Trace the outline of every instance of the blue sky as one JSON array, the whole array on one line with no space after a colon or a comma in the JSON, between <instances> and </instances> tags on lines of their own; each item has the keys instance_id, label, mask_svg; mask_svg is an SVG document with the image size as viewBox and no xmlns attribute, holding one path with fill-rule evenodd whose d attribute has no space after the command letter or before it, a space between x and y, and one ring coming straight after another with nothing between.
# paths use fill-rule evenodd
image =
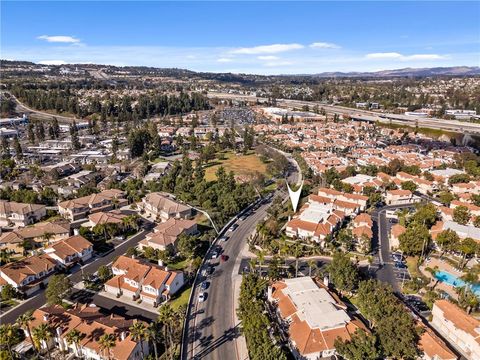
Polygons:
<instances>
[{"instance_id":1,"label":"blue sky","mask_svg":"<svg viewBox=\"0 0 480 360\"><path fill-rule=\"evenodd\" d=\"M1 1L1 27L0 58L23 60L45 63L92 63L187 68L192 70L221 72L225 71L266 74L295 73L317 73L327 71L371 71L409 67L455 66L460 65L478 66L480 62L480 2L390 2L344 2L218 2L125 2L59 1L49 2Z\"/></svg>"}]
</instances>

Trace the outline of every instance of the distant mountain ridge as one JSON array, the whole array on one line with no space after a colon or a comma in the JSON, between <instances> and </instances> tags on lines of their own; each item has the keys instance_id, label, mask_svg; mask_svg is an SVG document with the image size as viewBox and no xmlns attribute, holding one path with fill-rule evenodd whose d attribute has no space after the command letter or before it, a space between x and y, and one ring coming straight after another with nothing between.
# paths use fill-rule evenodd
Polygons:
<instances>
[{"instance_id":1,"label":"distant mountain ridge","mask_svg":"<svg viewBox=\"0 0 480 360\"><path fill-rule=\"evenodd\" d=\"M422 68L407 68L369 72L324 72L313 74L287 74L271 75L253 74L235 73L194 71L186 69L139 66L128 66L120 67L112 65L92 64L43 65L25 61L0 60L0 65L47 66L51 68L69 67L74 66L81 68L94 69L99 69L103 68L112 69L120 69L129 71L133 73L144 73L148 72L173 76L198 76L204 78L211 78L222 81L242 81L254 79L258 81L261 78L271 80L277 78L301 78L305 79L324 78L379 78L402 77L421 77L444 76L480 76L480 66L462 66L444 67Z\"/></svg>"},{"instance_id":2,"label":"distant mountain ridge","mask_svg":"<svg viewBox=\"0 0 480 360\"><path fill-rule=\"evenodd\" d=\"M445 67L423 68L408 68L388 70L384 70L373 72L326 72L310 75L306 74L303 76L324 77L410 77L447 76L469 76L480 75L480 67L457 66L455 67Z\"/></svg>"}]
</instances>

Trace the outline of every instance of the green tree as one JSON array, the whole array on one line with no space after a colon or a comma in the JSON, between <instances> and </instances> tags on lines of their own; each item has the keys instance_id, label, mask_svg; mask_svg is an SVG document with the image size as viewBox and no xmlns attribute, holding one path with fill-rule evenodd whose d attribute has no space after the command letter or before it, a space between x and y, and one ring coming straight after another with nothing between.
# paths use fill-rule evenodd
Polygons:
<instances>
[{"instance_id":1,"label":"green tree","mask_svg":"<svg viewBox=\"0 0 480 360\"><path fill-rule=\"evenodd\" d=\"M438 196L440 202L446 205L449 205L455 198L455 196L449 192L447 191L443 191L439 193Z\"/></svg>"},{"instance_id":2,"label":"green tree","mask_svg":"<svg viewBox=\"0 0 480 360\"><path fill-rule=\"evenodd\" d=\"M72 284L69 278L62 274L59 275L55 275L51 276L45 292L46 300L49 305L55 305L53 304L62 305L63 299L69 295L72 289Z\"/></svg>"},{"instance_id":3,"label":"green tree","mask_svg":"<svg viewBox=\"0 0 480 360\"><path fill-rule=\"evenodd\" d=\"M456 206L453 211L453 220L458 223L462 225L466 225L469 221L471 217L471 214L469 210L466 206L460 205L462 206Z\"/></svg>"},{"instance_id":4,"label":"green tree","mask_svg":"<svg viewBox=\"0 0 480 360\"><path fill-rule=\"evenodd\" d=\"M3 285L2 289L1 290L1 300L3 301L10 300L16 296L17 296L17 292L15 288L10 284L6 283L8 284Z\"/></svg>"},{"instance_id":5,"label":"green tree","mask_svg":"<svg viewBox=\"0 0 480 360\"><path fill-rule=\"evenodd\" d=\"M99 339L98 341L100 348L102 351L104 356L108 359L112 359L113 357L111 354L111 349L113 349L116 345L116 340L115 335L111 334L103 334Z\"/></svg>"},{"instance_id":6,"label":"green tree","mask_svg":"<svg viewBox=\"0 0 480 360\"><path fill-rule=\"evenodd\" d=\"M401 188L404 190L408 190L412 192L415 192L417 190L418 186L412 181L406 181L401 183Z\"/></svg>"},{"instance_id":7,"label":"green tree","mask_svg":"<svg viewBox=\"0 0 480 360\"><path fill-rule=\"evenodd\" d=\"M51 340L53 336L52 330L51 330L50 326L45 323L43 323L38 326L34 328L33 329L32 331L33 337L36 342L39 349L45 348L49 360L51 360L50 346L49 345Z\"/></svg>"},{"instance_id":8,"label":"green tree","mask_svg":"<svg viewBox=\"0 0 480 360\"><path fill-rule=\"evenodd\" d=\"M33 315L33 311L29 310L18 317L16 323L19 327L25 329L29 338L31 342L35 353L38 355L38 351L34 341L33 341L31 325L32 321L35 319Z\"/></svg>"},{"instance_id":9,"label":"green tree","mask_svg":"<svg viewBox=\"0 0 480 360\"><path fill-rule=\"evenodd\" d=\"M435 240L442 250L443 251L450 251L454 249L456 249L459 244L460 239L456 232L450 229L447 229L438 234L436 240Z\"/></svg>"},{"instance_id":10,"label":"green tree","mask_svg":"<svg viewBox=\"0 0 480 360\"><path fill-rule=\"evenodd\" d=\"M378 342L375 334L367 334L363 329L359 329L352 335L350 340L342 341L341 338L337 338L334 343L334 347L339 355L348 360L374 360L381 359L381 354L379 350Z\"/></svg>"},{"instance_id":11,"label":"green tree","mask_svg":"<svg viewBox=\"0 0 480 360\"><path fill-rule=\"evenodd\" d=\"M350 260L349 256L339 251L337 251L333 256L331 263L326 268L330 276L330 280L341 293L346 292L350 292L356 288L358 284L359 278L358 270L354 264Z\"/></svg>"},{"instance_id":12,"label":"green tree","mask_svg":"<svg viewBox=\"0 0 480 360\"><path fill-rule=\"evenodd\" d=\"M425 205L420 205L418 206L416 211L412 217L411 220L416 223L421 224L429 228L436 222L437 218L437 210L434 204L429 203Z\"/></svg>"},{"instance_id":13,"label":"green tree","mask_svg":"<svg viewBox=\"0 0 480 360\"><path fill-rule=\"evenodd\" d=\"M130 332L130 334L133 340L140 343L141 345L141 350L142 358L145 358L143 342L146 340L147 334L147 329L144 323L142 322L137 321L129 328Z\"/></svg>"},{"instance_id":14,"label":"green tree","mask_svg":"<svg viewBox=\"0 0 480 360\"><path fill-rule=\"evenodd\" d=\"M404 233L400 235L399 240L400 249L407 255L419 255L429 247L431 237L429 231L425 226L415 223L409 225Z\"/></svg>"},{"instance_id":15,"label":"green tree","mask_svg":"<svg viewBox=\"0 0 480 360\"><path fill-rule=\"evenodd\" d=\"M65 339L69 345L73 344L75 349L75 355L80 357L79 352L79 345L81 341L81 340L87 335L83 333L76 329L72 329L72 330L68 332L65 336Z\"/></svg>"},{"instance_id":16,"label":"green tree","mask_svg":"<svg viewBox=\"0 0 480 360\"><path fill-rule=\"evenodd\" d=\"M102 283L103 283L109 280L113 275L112 270L108 267L104 265L103 265L98 268L97 273L98 277Z\"/></svg>"},{"instance_id":17,"label":"green tree","mask_svg":"<svg viewBox=\"0 0 480 360\"><path fill-rule=\"evenodd\" d=\"M0 327L0 347L5 348L6 346L10 359L15 359L14 353L12 347L21 341L21 337L17 326L13 324L2 324Z\"/></svg>"},{"instance_id":18,"label":"green tree","mask_svg":"<svg viewBox=\"0 0 480 360\"><path fill-rule=\"evenodd\" d=\"M174 354L173 353L173 340L172 338L175 313L171 306L169 304L165 304L160 307L158 320L162 324L164 333L165 345L165 351L167 355L167 358L173 358Z\"/></svg>"}]
</instances>

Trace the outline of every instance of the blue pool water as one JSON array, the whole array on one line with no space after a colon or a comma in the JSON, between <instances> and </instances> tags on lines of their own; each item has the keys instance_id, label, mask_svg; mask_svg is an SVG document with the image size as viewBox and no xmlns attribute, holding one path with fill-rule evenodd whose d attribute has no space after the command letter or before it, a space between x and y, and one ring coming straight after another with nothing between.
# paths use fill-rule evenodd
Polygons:
<instances>
[{"instance_id":1,"label":"blue pool water","mask_svg":"<svg viewBox=\"0 0 480 360\"><path fill-rule=\"evenodd\" d=\"M460 287L467 286L467 283L463 281L463 280L452 274L445 271L437 271L435 274L435 278L442 282L452 286L455 287ZM480 296L480 284L476 284L472 285L469 285L471 289L475 295Z\"/></svg>"}]
</instances>

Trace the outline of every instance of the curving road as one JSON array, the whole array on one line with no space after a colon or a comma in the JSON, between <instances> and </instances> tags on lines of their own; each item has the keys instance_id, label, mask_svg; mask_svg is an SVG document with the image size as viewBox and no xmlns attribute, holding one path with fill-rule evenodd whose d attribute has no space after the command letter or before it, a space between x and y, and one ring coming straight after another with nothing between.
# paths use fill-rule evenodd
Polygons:
<instances>
[{"instance_id":1,"label":"curving road","mask_svg":"<svg viewBox=\"0 0 480 360\"><path fill-rule=\"evenodd\" d=\"M229 238L224 242L218 242L216 246L222 254L228 256L228 260L224 262L211 258L211 251L206 254L206 260L193 287L191 301L188 308L184 331L184 337L182 341L182 359L216 359L220 360L245 358L246 346L238 328L235 311L237 306L239 287L242 278L239 272L242 260L241 253L245 247L248 237L255 229L257 224L267 216L267 210L271 205L271 200L265 200L243 220L236 220L238 227L233 231L225 233ZM294 160L288 156L289 160L295 169L290 174L289 181L299 184L301 180L301 175L298 170L298 166ZM215 268L214 272L210 275L204 277L203 270L211 265ZM205 302L198 302L198 294L203 291L207 294ZM204 280L210 284L206 290L201 290L200 285ZM277 195L288 196L278 190Z\"/></svg>"},{"instance_id":2,"label":"curving road","mask_svg":"<svg viewBox=\"0 0 480 360\"><path fill-rule=\"evenodd\" d=\"M15 101L16 105L16 112L24 113L30 116L34 116L37 120L51 121L55 118L57 118L58 122L62 123L66 123L70 124L74 121L79 122L83 119L51 114L33 109L22 103L12 94L9 92L4 92L7 94Z\"/></svg>"}]
</instances>

